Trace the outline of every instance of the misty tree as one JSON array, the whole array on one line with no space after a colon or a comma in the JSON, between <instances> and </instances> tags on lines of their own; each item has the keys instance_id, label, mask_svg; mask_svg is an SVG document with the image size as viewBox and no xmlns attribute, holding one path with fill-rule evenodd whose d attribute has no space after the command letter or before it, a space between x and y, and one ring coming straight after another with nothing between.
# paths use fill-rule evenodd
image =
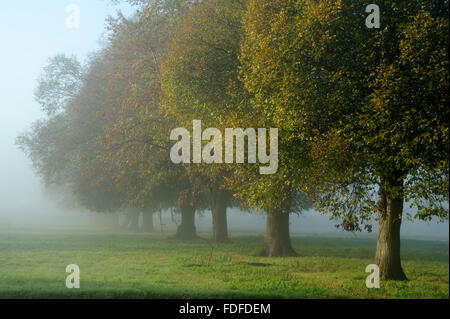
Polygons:
<instances>
[{"instance_id":1,"label":"misty tree","mask_svg":"<svg viewBox=\"0 0 450 319\"><path fill-rule=\"evenodd\" d=\"M59 54L50 59L47 65L44 67L43 72L38 79L38 85L35 92L35 100L41 105L41 109L49 116L53 115L58 112L64 110L69 101L75 97L78 94L81 84L83 72L82 67L80 63L75 56L68 57L63 54Z\"/></svg>"},{"instance_id":2,"label":"misty tree","mask_svg":"<svg viewBox=\"0 0 450 319\"><path fill-rule=\"evenodd\" d=\"M162 67L162 85L164 106L176 117L180 127L191 126L192 121L200 119L203 125L218 128L223 132L230 122L227 118L232 110L241 100L243 89L238 80L238 59L239 43L241 35L241 21L245 6L245 1L238 1L208 0L192 5L170 39L168 53ZM230 175L231 166L222 164L206 164L200 165L194 164L187 169L192 183L203 189L209 199L209 206L212 212L213 228L213 241L218 242L228 242L227 207L232 205L232 192L224 187L225 178Z\"/></svg>"},{"instance_id":3,"label":"misty tree","mask_svg":"<svg viewBox=\"0 0 450 319\"><path fill-rule=\"evenodd\" d=\"M191 239L196 237L195 218L196 193L191 184L184 168L174 165L167 154L170 142L167 132L177 125L176 120L165 111L160 102L160 65L167 52L167 43L170 35L187 7L192 1L174 1L149 4L141 8L132 19L126 19L122 16L115 20L110 21L110 43L107 49L105 58L112 62L113 66L109 72L107 87L112 88L123 85L123 89L105 113L111 123L94 143L96 151L95 159L102 163L122 191L126 203L135 207L148 207L152 205L165 207L177 205L183 218L176 237L183 239Z\"/></svg>"}]
</instances>

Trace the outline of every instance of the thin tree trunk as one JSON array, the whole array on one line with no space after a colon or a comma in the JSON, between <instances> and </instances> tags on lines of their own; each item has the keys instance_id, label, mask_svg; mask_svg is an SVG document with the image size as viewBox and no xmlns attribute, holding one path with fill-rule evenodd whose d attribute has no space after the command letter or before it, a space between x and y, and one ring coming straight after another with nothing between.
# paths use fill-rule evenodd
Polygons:
<instances>
[{"instance_id":1,"label":"thin tree trunk","mask_svg":"<svg viewBox=\"0 0 450 319\"><path fill-rule=\"evenodd\" d=\"M180 206L181 214L181 223L177 230L175 237L179 239L185 240L189 240L197 238L196 232L195 221L195 210L196 212L195 206L184 205Z\"/></svg>"},{"instance_id":2,"label":"thin tree trunk","mask_svg":"<svg viewBox=\"0 0 450 319\"><path fill-rule=\"evenodd\" d=\"M400 247L400 232L403 208L403 180L385 179L380 187L379 195L378 208L379 226L375 262L379 266L380 272L380 278L386 280L408 280L401 266Z\"/></svg>"},{"instance_id":3,"label":"thin tree trunk","mask_svg":"<svg viewBox=\"0 0 450 319\"><path fill-rule=\"evenodd\" d=\"M162 211L160 210L158 211L158 215L159 225L160 233L164 233L164 226L162 216Z\"/></svg>"},{"instance_id":4,"label":"thin tree trunk","mask_svg":"<svg viewBox=\"0 0 450 319\"><path fill-rule=\"evenodd\" d=\"M213 240L217 243L225 243L229 242L228 234L227 217L227 200L225 191L221 190L216 190L211 193L211 205L213 228Z\"/></svg>"},{"instance_id":5,"label":"thin tree trunk","mask_svg":"<svg viewBox=\"0 0 450 319\"><path fill-rule=\"evenodd\" d=\"M267 214L266 231L263 244L256 256L269 257L278 257L297 256L291 244L289 230L289 213L280 213L272 212Z\"/></svg>"},{"instance_id":6,"label":"thin tree trunk","mask_svg":"<svg viewBox=\"0 0 450 319\"><path fill-rule=\"evenodd\" d=\"M147 232L155 232L153 219L154 212L150 211L146 211L148 212L143 212L143 220L142 231Z\"/></svg>"}]
</instances>

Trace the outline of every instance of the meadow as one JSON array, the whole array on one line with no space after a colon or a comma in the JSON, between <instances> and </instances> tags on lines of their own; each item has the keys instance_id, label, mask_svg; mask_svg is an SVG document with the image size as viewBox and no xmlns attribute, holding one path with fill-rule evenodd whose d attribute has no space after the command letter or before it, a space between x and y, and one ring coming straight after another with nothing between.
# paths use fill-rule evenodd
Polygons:
<instances>
[{"instance_id":1,"label":"meadow","mask_svg":"<svg viewBox=\"0 0 450 319\"><path fill-rule=\"evenodd\" d=\"M170 238L170 234L160 234L83 230L54 230L50 231L24 230L0 230L0 298L449 298L449 241L410 239L402 239L402 251L403 265L409 282L382 281L380 289L369 289L365 287L366 266L372 263L376 244L375 238L326 236L318 235L293 236L292 243L299 256L284 258L253 257L263 239L260 235L233 234L231 244L213 245L206 239L210 234L199 234L203 238L189 242L181 242ZM66 275L65 269L68 264L76 264L80 267L81 289L68 289L65 285Z\"/></svg>"}]
</instances>

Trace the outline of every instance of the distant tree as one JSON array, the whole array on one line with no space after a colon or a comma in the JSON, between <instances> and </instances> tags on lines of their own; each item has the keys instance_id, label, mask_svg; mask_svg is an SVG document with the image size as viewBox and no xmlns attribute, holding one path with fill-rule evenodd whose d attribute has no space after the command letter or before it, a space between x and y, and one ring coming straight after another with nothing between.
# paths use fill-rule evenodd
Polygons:
<instances>
[{"instance_id":1,"label":"distant tree","mask_svg":"<svg viewBox=\"0 0 450 319\"><path fill-rule=\"evenodd\" d=\"M142 221L143 219L142 227L142 231L147 232L154 232L155 230L153 218L155 211L154 211L151 209L147 209L147 210L142 212Z\"/></svg>"},{"instance_id":2,"label":"distant tree","mask_svg":"<svg viewBox=\"0 0 450 319\"><path fill-rule=\"evenodd\" d=\"M100 81L89 93L85 88L85 83L92 80L92 69L82 73L80 63L73 58L67 58L60 55L49 60L49 64L44 69L44 74L40 78L36 98L46 112L46 118L35 122L29 131L18 136L17 143L30 157L37 172L42 178L46 187L59 189L66 193L65 198L73 204L98 212L115 211L120 207L120 198L111 183L103 183L103 187L93 183L92 176L99 173L98 167L87 172L83 164L83 158L89 151L89 142L102 131L102 124L94 114L99 110L99 105L92 105L92 98L89 94L95 91L95 95L102 94ZM61 85L68 77L72 81L70 85ZM95 73L104 69L97 64ZM101 98L107 98L104 93ZM73 75L77 74L77 80Z\"/></svg>"},{"instance_id":3,"label":"distant tree","mask_svg":"<svg viewBox=\"0 0 450 319\"><path fill-rule=\"evenodd\" d=\"M39 80L36 98L46 113L46 118L34 124L31 130L18 137L17 142L31 157L34 165L48 186L53 185L65 190L70 198L82 206L94 211L117 211L126 206L135 211L146 211L149 207L179 205L183 216L185 211L195 209L193 198L195 193L184 170L172 164L167 154L169 139L168 132L175 122L159 104L160 87L159 72L161 59L165 56L168 37L186 8L193 1L178 0L174 1L144 1L134 17L127 19L120 14L117 19L110 19L108 24L109 38L104 48L92 55L84 69L76 59L59 55L50 60ZM192 230L179 232L189 238L195 237L195 223L183 223L185 230L188 224ZM136 217L132 223L136 229ZM195 219L188 217L189 222Z\"/></svg>"},{"instance_id":4,"label":"distant tree","mask_svg":"<svg viewBox=\"0 0 450 319\"><path fill-rule=\"evenodd\" d=\"M62 54L60 54L50 59L48 63L44 68L44 71L38 79L38 86L35 92L35 99L40 104L43 111L48 115L53 115L59 111L63 110L71 99L75 97L78 93L81 85L83 71L80 63L75 56L68 57Z\"/></svg>"},{"instance_id":5,"label":"distant tree","mask_svg":"<svg viewBox=\"0 0 450 319\"><path fill-rule=\"evenodd\" d=\"M105 58L112 61L113 66L108 76L108 87L112 88L125 82L125 88L111 105L106 115L111 123L94 143L97 152L96 156L108 170L107 175L111 175L124 195L124 201L129 205L143 209L154 206L167 207L177 205L183 220L177 234L178 238L187 239L196 238L195 219L196 192L191 184L184 168L173 164L168 155L170 142L169 137L170 130L177 126L176 121L160 104L160 65L167 52L167 42L171 33L192 1L179 0L166 2L147 2L132 19L121 18L110 21L110 43Z\"/></svg>"}]
</instances>

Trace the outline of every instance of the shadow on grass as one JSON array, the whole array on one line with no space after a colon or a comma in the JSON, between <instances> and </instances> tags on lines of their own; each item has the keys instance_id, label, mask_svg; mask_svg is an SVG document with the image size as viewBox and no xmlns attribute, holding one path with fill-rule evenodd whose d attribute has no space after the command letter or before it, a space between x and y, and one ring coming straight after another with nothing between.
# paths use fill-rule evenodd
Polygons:
<instances>
[{"instance_id":1,"label":"shadow on grass","mask_svg":"<svg viewBox=\"0 0 450 319\"><path fill-rule=\"evenodd\" d=\"M187 254L194 249L201 253L207 253L214 247L214 253L218 252L251 256L259 249L264 237L260 235L235 235L231 237L233 243L227 244L216 244L211 241L210 234L200 234L196 239L185 241L173 238L173 234L169 233L162 234L158 233L98 232L10 232L0 232L0 250L5 253L10 252L37 252L43 250L59 252L78 252L82 251L89 252L103 251L110 252L151 251L155 253L170 253L179 254L181 247ZM375 254L376 238L356 238L309 236L292 236L292 244L299 257L329 257L373 259ZM433 240L402 239L401 253L403 261L430 261L449 262L449 246L448 242Z\"/></svg>"},{"instance_id":2,"label":"shadow on grass","mask_svg":"<svg viewBox=\"0 0 450 319\"><path fill-rule=\"evenodd\" d=\"M304 236L298 237L294 236L291 239L294 250L299 254L299 257L333 257L348 258L373 259L375 255L376 245L376 238L350 238L330 237ZM428 261L449 262L449 243L444 241L430 240L402 239L401 246L402 261ZM264 237L258 236L240 236L232 239L238 245L244 245L248 247L253 247L253 250L257 250L262 243Z\"/></svg>"},{"instance_id":3,"label":"shadow on grass","mask_svg":"<svg viewBox=\"0 0 450 319\"><path fill-rule=\"evenodd\" d=\"M24 287L17 287L17 281L10 279L2 281L4 287L12 287L8 289L0 289L0 299L33 299L37 298L42 299L226 299L282 299L286 296L268 291L262 293L238 291L234 289L191 289L175 287L148 286L142 287L132 287L128 284L121 282L112 281L107 283L92 281L82 281L79 289L69 289L61 285L57 285L54 280L39 278L35 278L27 283ZM303 295L298 296L299 299L304 298L316 298L320 297L331 298L348 298L348 296L333 293L327 290L315 287L312 295L310 290L305 291Z\"/></svg>"}]
</instances>

